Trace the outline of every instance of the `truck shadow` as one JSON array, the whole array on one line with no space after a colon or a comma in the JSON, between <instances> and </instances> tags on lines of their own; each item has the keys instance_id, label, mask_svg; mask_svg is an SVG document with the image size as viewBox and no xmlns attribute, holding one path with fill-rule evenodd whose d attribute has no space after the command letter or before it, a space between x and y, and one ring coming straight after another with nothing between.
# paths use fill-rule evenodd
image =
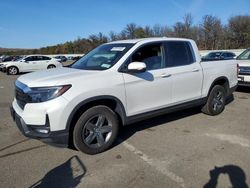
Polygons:
<instances>
[{"instance_id":1,"label":"truck shadow","mask_svg":"<svg viewBox=\"0 0 250 188\"><path fill-rule=\"evenodd\" d=\"M118 145L124 141L125 141L130 137L132 136L137 132L145 130L153 132L154 131L155 131L154 127L164 124L168 123L190 116L200 113L201 113L200 108L193 108L189 109L176 112L163 115L152 118L145 120L129 125L120 128L123 129L119 131L119 138L117 142L116 142L114 146Z\"/></svg>"},{"instance_id":2,"label":"truck shadow","mask_svg":"<svg viewBox=\"0 0 250 188\"><path fill-rule=\"evenodd\" d=\"M218 167L214 166L216 167L214 169L210 170L210 180L202 187L207 188L216 188L218 183L219 176L222 174L227 174L231 183L232 187L236 188L237 187L244 188L248 188L248 186L246 182L246 176L243 170L239 167L235 165L224 165L226 166Z\"/></svg>"},{"instance_id":3,"label":"truck shadow","mask_svg":"<svg viewBox=\"0 0 250 188\"><path fill-rule=\"evenodd\" d=\"M62 164L49 171L43 178L32 185L31 184L30 188L38 188L57 187L64 188L75 187L80 183L82 178L83 178L87 171L86 168L78 156L74 156L72 157Z\"/></svg>"},{"instance_id":4,"label":"truck shadow","mask_svg":"<svg viewBox=\"0 0 250 188\"><path fill-rule=\"evenodd\" d=\"M117 139L118 141L113 145L116 146L125 141L130 137L134 135L137 132L145 130L150 131L154 131L153 127L155 127L163 124L170 123L179 119L194 115L201 113L201 107L194 107L196 108L192 108L180 111L167 114L159 116L145 120L122 127L121 126L121 130L119 132L119 139ZM232 93L226 100L226 105L227 105L234 101L234 96Z\"/></svg>"},{"instance_id":5,"label":"truck shadow","mask_svg":"<svg viewBox=\"0 0 250 188\"><path fill-rule=\"evenodd\" d=\"M250 93L250 87L248 87L238 86L236 91L238 92L249 93Z\"/></svg>"}]
</instances>

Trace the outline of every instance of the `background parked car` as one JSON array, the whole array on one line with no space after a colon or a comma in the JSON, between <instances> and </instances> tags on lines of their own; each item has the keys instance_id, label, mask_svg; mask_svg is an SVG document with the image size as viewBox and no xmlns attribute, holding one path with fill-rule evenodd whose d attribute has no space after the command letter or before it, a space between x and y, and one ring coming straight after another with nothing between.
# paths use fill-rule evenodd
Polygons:
<instances>
[{"instance_id":1,"label":"background parked car","mask_svg":"<svg viewBox=\"0 0 250 188\"><path fill-rule=\"evenodd\" d=\"M64 56L56 56L54 57L57 61L62 62L66 62L67 60L68 59Z\"/></svg>"},{"instance_id":2,"label":"background parked car","mask_svg":"<svg viewBox=\"0 0 250 188\"><path fill-rule=\"evenodd\" d=\"M1 61L2 62L16 61L22 58L24 56L6 56L2 58Z\"/></svg>"},{"instance_id":3,"label":"background parked car","mask_svg":"<svg viewBox=\"0 0 250 188\"><path fill-rule=\"evenodd\" d=\"M237 56L232 52L222 51L218 51L216 52L211 52L206 55L207 56L202 57L202 61L208 61L223 60L228 60L233 59Z\"/></svg>"},{"instance_id":4,"label":"background parked car","mask_svg":"<svg viewBox=\"0 0 250 188\"><path fill-rule=\"evenodd\" d=\"M82 56L76 56L71 59L74 61L75 61L79 60Z\"/></svg>"},{"instance_id":5,"label":"background parked car","mask_svg":"<svg viewBox=\"0 0 250 188\"><path fill-rule=\"evenodd\" d=\"M4 57L1 61L1 62L5 62L12 61L13 60L13 56L8 56Z\"/></svg>"},{"instance_id":6,"label":"background parked car","mask_svg":"<svg viewBox=\"0 0 250 188\"><path fill-rule=\"evenodd\" d=\"M237 57L237 62L239 66L238 84L238 85L243 86L249 86L250 88L250 48L248 48Z\"/></svg>"},{"instance_id":7,"label":"background parked car","mask_svg":"<svg viewBox=\"0 0 250 188\"><path fill-rule=\"evenodd\" d=\"M30 55L17 61L6 62L6 63L2 69L8 73L6 74L9 74L14 75L19 73L20 72L30 72L40 70L50 69L53 68L62 67L62 64L55 59L47 56L41 55Z\"/></svg>"}]
</instances>

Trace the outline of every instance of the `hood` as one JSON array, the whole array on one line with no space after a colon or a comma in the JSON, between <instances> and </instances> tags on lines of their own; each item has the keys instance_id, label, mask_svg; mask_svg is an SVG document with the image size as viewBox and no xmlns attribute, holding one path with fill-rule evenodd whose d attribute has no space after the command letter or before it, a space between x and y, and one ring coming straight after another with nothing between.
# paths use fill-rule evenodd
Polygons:
<instances>
[{"instance_id":1,"label":"hood","mask_svg":"<svg viewBox=\"0 0 250 188\"><path fill-rule=\"evenodd\" d=\"M236 60L236 62L237 62L239 66L250 67L250 60Z\"/></svg>"},{"instance_id":2,"label":"hood","mask_svg":"<svg viewBox=\"0 0 250 188\"><path fill-rule=\"evenodd\" d=\"M69 83L70 80L76 78L80 78L95 74L99 74L97 73L101 71L92 71L82 70L70 68L66 68L62 67L63 68L59 68L51 69L43 71L39 71L31 73L26 74L19 77L18 80L19 81L30 87L35 87L52 86Z\"/></svg>"}]
</instances>

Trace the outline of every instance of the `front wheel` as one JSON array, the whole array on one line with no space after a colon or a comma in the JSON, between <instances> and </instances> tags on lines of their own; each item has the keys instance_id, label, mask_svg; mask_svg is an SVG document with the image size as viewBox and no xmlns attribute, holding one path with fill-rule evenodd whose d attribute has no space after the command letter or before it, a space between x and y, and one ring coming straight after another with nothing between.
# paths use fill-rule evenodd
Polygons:
<instances>
[{"instance_id":1,"label":"front wheel","mask_svg":"<svg viewBox=\"0 0 250 188\"><path fill-rule=\"evenodd\" d=\"M7 74L11 75L15 75L18 74L19 71L17 67L13 66L9 67L7 70Z\"/></svg>"},{"instance_id":2,"label":"front wheel","mask_svg":"<svg viewBox=\"0 0 250 188\"><path fill-rule=\"evenodd\" d=\"M209 115L213 115L212 116L220 114L224 109L225 107L225 103L226 93L224 87L223 87L219 85L215 85L210 92L206 103L202 108L202 112Z\"/></svg>"},{"instance_id":3,"label":"front wheel","mask_svg":"<svg viewBox=\"0 0 250 188\"><path fill-rule=\"evenodd\" d=\"M75 147L79 150L85 153L90 154L96 154L104 151L111 147L117 136L119 124L117 116L111 109L105 106L96 106L89 109L82 114L76 124L73 133L73 139Z\"/></svg>"},{"instance_id":4,"label":"front wheel","mask_svg":"<svg viewBox=\"0 0 250 188\"><path fill-rule=\"evenodd\" d=\"M56 68L56 66L54 65L50 65L46 68L49 69Z\"/></svg>"}]
</instances>

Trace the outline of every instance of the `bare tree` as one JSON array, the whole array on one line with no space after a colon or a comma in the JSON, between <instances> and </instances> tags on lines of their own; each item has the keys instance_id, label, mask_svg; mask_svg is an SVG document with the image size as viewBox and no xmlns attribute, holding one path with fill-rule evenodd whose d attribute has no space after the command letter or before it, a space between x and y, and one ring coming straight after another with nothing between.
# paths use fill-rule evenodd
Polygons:
<instances>
[{"instance_id":1,"label":"bare tree","mask_svg":"<svg viewBox=\"0 0 250 188\"><path fill-rule=\"evenodd\" d=\"M134 39L135 38L135 34L137 27L138 26L134 23L129 23L131 24L127 24L125 28L122 32L126 35L126 38L129 38Z\"/></svg>"},{"instance_id":2,"label":"bare tree","mask_svg":"<svg viewBox=\"0 0 250 188\"><path fill-rule=\"evenodd\" d=\"M118 40L119 36L115 33L116 32L110 31L109 36L109 41L113 41Z\"/></svg>"},{"instance_id":3,"label":"bare tree","mask_svg":"<svg viewBox=\"0 0 250 188\"><path fill-rule=\"evenodd\" d=\"M230 18L229 20L228 27L230 35L229 34L229 39L232 46L229 47L240 48L245 48L250 46L250 16L246 15L247 16L235 16Z\"/></svg>"},{"instance_id":4,"label":"bare tree","mask_svg":"<svg viewBox=\"0 0 250 188\"><path fill-rule=\"evenodd\" d=\"M203 33L203 35L204 45L205 49L219 49L221 45L221 37L223 34L223 28L220 19L214 16L210 15L206 15L203 17L203 21L201 25L201 29Z\"/></svg>"}]
</instances>

